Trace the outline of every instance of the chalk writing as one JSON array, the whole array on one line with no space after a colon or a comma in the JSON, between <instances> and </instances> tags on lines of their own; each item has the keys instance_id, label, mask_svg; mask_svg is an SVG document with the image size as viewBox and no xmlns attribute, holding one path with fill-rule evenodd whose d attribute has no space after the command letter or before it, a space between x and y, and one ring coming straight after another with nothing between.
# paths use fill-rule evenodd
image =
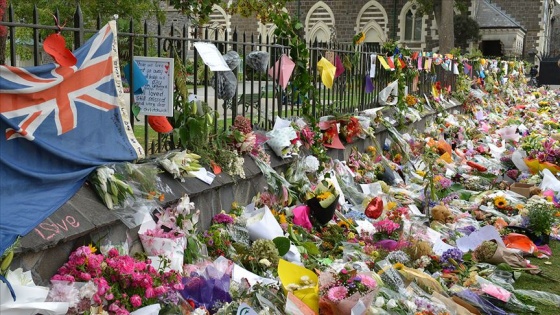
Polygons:
<instances>
[{"instance_id":1,"label":"chalk writing","mask_svg":"<svg viewBox=\"0 0 560 315\"><path fill-rule=\"evenodd\" d=\"M38 225L35 231L39 236L45 240L49 240L56 236L64 233L69 231L69 229L74 229L79 228L80 224L72 215L68 215L59 222L54 222L51 218L47 218L45 221Z\"/></svg>"}]
</instances>

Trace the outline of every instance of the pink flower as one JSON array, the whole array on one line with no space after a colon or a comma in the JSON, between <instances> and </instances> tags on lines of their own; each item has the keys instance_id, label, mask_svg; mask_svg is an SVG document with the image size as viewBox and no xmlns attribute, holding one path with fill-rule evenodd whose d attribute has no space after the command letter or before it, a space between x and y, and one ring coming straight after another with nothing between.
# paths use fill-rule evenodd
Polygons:
<instances>
[{"instance_id":1,"label":"pink flower","mask_svg":"<svg viewBox=\"0 0 560 315\"><path fill-rule=\"evenodd\" d=\"M377 282L372 277L365 275L360 275L361 280L362 284L363 284L369 288L373 289L374 288L377 286Z\"/></svg>"},{"instance_id":2,"label":"pink flower","mask_svg":"<svg viewBox=\"0 0 560 315\"><path fill-rule=\"evenodd\" d=\"M154 289L156 295L159 296L160 296L166 293L167 291L167 289L163 286L159 286Z\"/></svg>"},{"instance_id":3,"label":"pink flower","mask_svg":"<svg viewBox=\"0 0 560 315\"><path fill-rule=\"evenodd\" d=\"M80 276L81 280L86 281L92 280L91 279L91 275L88 273L83 272L79 274L81 275Z\"/></svg>"},{"instance_id":4,"label":"pink flower","mask_svg":"<svg viewBox=\"0 0 560 315\"><path fill-rule=\"evenodd\" d=\"M95 285L96 284L98 289L97 294L102 295L103 295L108 291L109 287L109 286L105 278L98 278L94 279L94 281Z\"/></svg>"},{"instance_id":5,"label":"pink flower","mask_svg":"<svg viewBox=\"0 0 560 315\"><path fill-rule=\"evenodd\" d=\"M109 250L108 255L110 257L115 257L119 256L119 253L117 249L113 247Z\"/></svg>"},{"instance_id":6,"label":"pink flower","mask_svg":"<svg viewBox=\"0 0 560 315\"><path fill-rule=\"evenodd\" d=\"M114 312L115 312L120 308L118 304L116 302L111 304L110 304L108 308L109 311Z\"/></svg>"},{"instance_id":7,"label":"pink flower","mask_svg":"<svg viewBox=\"0 0 560 315\"><path fill-rule=\"evenodd\" d=\"M149 298L153 298L157 296L156 295L154 290L151 286L150 288L147 288L145 292L145 297L149 299Z\"/></svg>"},{"instance_id":8,"label":"pink flower","mask_svg":"<svg viewBox=\"0 0 560 315\"><path fill-rule=\"evenodd\" d=\"M348 291L346 287L340 286L335 286L337 287L333 287L328 290L327 295L328 299L332 301L333 302L339 302L346 298L348 293Z\"/></svg>"},{"instance_id":9,"label":"pink flower","mask_svg":"<svg viewBox=\"0 0 560 315\"><path fill-rule=\"evenodd\" d=\"M114 299L114 295L112 293L108 293L105 295L105 299L108 301L112 300Z\"/></svg>"},{"instance_id":10,"label":"pink flower","mask_svg":"<svg viewBox=\"0 0 560 315\"><path fill-rule=\"evenodd\" d=\"M142 305L142 300L140 296L136 294L130 298L130 302L132 305L132 306L136 308Z\"/></svg>"}]
</instances>

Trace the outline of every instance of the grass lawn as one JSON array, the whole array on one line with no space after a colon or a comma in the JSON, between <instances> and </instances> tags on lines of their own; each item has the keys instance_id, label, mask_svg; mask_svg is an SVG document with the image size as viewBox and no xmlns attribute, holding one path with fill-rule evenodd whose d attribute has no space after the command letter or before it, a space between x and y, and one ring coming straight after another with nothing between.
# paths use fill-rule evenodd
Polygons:
<instances>
[{"instance_id":1,"label":"grass lawn","mask_svg":"<svg viewBox=\"0 0 560 315\"><path fill-rule=\"evenodd\" d=\"M134 134L136 138L143 147L145 146L144 142L145 140L145 132L146 126L141 124L135 124L134 127ZM157 141L158 137L158 133L152 129L153 128L148 127L148 145L149 147L152 141Z\"/></svg>"},{"instance_id":2,"label":"grass lawn","mask_svg":"<svg viewBox=\"0 0 560 315\"><path fill-rule=\"evenodd\" d=\"M524 272L514 284L514 289L533 290L544 291L560 295L560 284L538 276L531 275ZM552 256L548 259L539 259L535 257L530 258L531 264L538 265L544 272L548 276L559 281L560 281L560 242L552 240L549 245L552 250ZM560 314L560 308L551 306L534 303L537 308L537 310L540 314L549 315L556 315ZM549 261L552 264L544 264Z\"/></svg>"}]
</instances>

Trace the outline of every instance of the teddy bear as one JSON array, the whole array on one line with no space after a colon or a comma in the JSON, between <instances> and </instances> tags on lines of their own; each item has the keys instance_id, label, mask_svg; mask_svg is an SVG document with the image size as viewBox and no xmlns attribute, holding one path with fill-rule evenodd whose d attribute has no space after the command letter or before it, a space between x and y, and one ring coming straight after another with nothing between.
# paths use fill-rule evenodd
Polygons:
<instances>
[{"instance_id":1,"label":"teddy bear","mask_svg":"<svg viewBox=\"0 0 560 315\"><path fill-rule=\"evenodd\" d=\"M450 210L442 203L438 205L434 206L431 210L431 214L432 220L437 221L443 224L453 220L453 216Z\"/></svg>"}]
</instances>

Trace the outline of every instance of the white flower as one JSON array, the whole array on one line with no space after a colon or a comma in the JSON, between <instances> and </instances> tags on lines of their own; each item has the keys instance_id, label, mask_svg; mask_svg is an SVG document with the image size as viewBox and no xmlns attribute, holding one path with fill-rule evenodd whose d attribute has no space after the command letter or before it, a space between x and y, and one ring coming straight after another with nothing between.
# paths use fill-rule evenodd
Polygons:
<instances>
[{"instance_id":1,"label":"white flower","mask_svg":"<svg viewBox=\"0 0 560 315\"><path fill-rule=\"evenodd\" d=\"M370 306L367 311L366 314L367 315L376 315L381 313L379 309L376 307Z\"/></svg>"},{"instance_id":2,"label":"white flower","mask_svg":"<svg viewBox=\"0 0 560 315\"><path fill-rule=\"evenodd\" d=\"M23 272L23 268L19 268L13 271L9 270L7 271L6 277L7 281L14 285L29 286L35 286L35 284L32 278L31 271L29 271Z\"/></svg>"},{"instance_id":3,"label":"white flower","mask_svg":"<svg viewBox=\"0 0 560 315\"><path fill-rule=\"evenodd\" d=\"M397 303L394 299L390 299L387 303L387 307L388 309L392 309L397 307Z\"/></svg>"},{"instance_id":4,"label":"white flower","mask_svg":"<svg viewBox=\"0 0 560 315\"><path fill-rule=\"evenodd\" d=\"M319 161L316 157L312 155L309 155L305 158L304 163L304 171L310 173L317 172L319 167Z\"/></svg>"},{"instance_id":5,"label":"white flower","mask_svg":"<svg viewBox=\"0 0 560 315\"><path fill-rule=\"evenodd\" d=\"M264 258L260 260L259 263L267 267L268 267L272 264L271 263L268 259Z\"/></svg>"},{"instance_id":6,"label":"white flower","mask_svg":"<svg viewBox=\"0 0 560 315\"><path fill-rule=\"evenodd\" d=\"M91 299L96 292L97 294L97 285L92 281L90 281L88 282L80 288L79 295L81 299Z\"/></svg>"},{"instance_id":7,"label":"white flower","mask_svg":"<svg viewBox=\"0 0 560 315\"><path fill-rule=\"evenodd\" d=\"M415 312L417 308L416 304L412 301L408 300L406 300L405 303L406 306L410 311Z\"/></svg>"},{"instance_id":8,"label":"white flower","mask_svg":"<svg viewBox=\"0 0 560 315\"><path fill-rule=\"evenodd\" d=\"M385 304L385 299L383 297L379 296L378 296L375 301L375 303L374 303L376 307L383 307Z\"/></svg>"},{"instance_id":9,"label":"white flower","mask_svg":"<svg viewBox=\"0 0 560 315\"><path fill-rule=\"evenodd\" d=\"M198 308L194 310L191 314L196 315L204 315L208 314L206 309Z\"/></svg>"}]
</instances>

